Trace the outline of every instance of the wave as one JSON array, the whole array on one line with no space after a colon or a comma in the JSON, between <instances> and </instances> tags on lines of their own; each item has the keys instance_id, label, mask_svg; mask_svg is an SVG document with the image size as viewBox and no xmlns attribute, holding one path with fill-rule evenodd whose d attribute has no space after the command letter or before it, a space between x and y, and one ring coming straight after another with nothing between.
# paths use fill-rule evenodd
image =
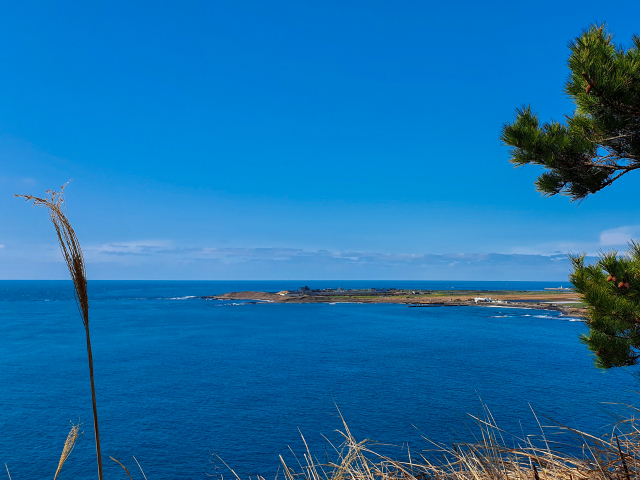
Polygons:
<instances>
[{"instance_id":1,"label":"wave","mask_svg":"<svg viewBox=\"0 0 640 480\"><path fill-rule=\"evenodd\" d=\"M168 300L182 300L196 298L196 296L184 296L182 297L171 297L165 298Z\"/></svg>"},{"instance_id":2,"label":"wave","mask_svg":"<svg viewBox=\"0 0 640 480\"><path fill-rule=\"evenodd\" d=\"M519 317L530 317L544 319L554 319L563 320L571 322L583 322L584 320L580 318L571 317L567 317L560 315L534 315L526 314L524 315L519 315ZM514 318L514 315L495 315L494 316L490 316L487 318Z\"/></svg>"},{"instance_id":3,"label":"wave","mask_svg":"<svg viewBox=\"0 0 640 480\"><path fill-rule=\"evenodd\" d=\"M544 319L555 319L564 320L572 322L583 322L584 320L579 318L571 317L567 317L560 315L534 315L526 314L524 315L518 315L521 317L530 317ZM494 316L490 316L487 318L514 318L514 315L495 315Z\"/></svg>"}]
</instances>

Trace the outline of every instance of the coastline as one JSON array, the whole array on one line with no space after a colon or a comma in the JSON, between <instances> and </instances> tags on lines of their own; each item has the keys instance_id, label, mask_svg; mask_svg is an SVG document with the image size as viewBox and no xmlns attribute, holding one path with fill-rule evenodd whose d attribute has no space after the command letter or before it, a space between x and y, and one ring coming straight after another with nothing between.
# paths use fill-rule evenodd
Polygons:
<instances>
[{"instance_id":1,"label":"coastline","mask_svg":"<svg viewBox=\"0 0 640 480\"><path fill-rule=\"evenodd\" d=\"M399 290L392 293L369 295L358 293L352 294L346 293L331 295L302 294L297 296L288 296L281 293L254 291L230 292L221 295L205 296L200 298L212 300L250 300L268 303L325 303L329 304L342 303L383 304L383 303L404 304L409 308L430 307L451 307L470 306L516 308L560 311L563 315L578 316L584 315L585 310L575 292L542 292L520 291L433 291L417 292ZM477 298L488 299L477 302Z\"/></svg>"}]
</instances>

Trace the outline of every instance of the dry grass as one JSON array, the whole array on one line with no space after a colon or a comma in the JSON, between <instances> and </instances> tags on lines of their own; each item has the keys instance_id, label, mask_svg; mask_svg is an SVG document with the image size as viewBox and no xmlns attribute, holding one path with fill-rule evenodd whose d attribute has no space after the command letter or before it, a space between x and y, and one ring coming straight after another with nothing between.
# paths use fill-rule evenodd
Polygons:
<instances>
[{"instance_id":1,"label":"dry grass","mask_svg":"<svg viewBox=\"0 0 640 480\"><path fill-rule=\"evenodd\" d=\"M116 457L110 456L110 459L117 463L123 469L130 480L134 480L128 468ZM144 479L145 480L147 480L146 476L140 464L135 457L135 456L131 457L133 458L137 465Z\"/></svg>"},{"instance_id":2,"label":"dry grass","mask_svg":"<svg viewBox=\"0 0 640 480\"><path fill-rule=\"evenodd\" d=\"M89 306L87 290L87 282L85 266L81 247L76 235L66 215L66 209L64 193L65 184L61 188L59 193L52 190L46 190L48 197L38 197L31 195L14 195L18 197L24 198L28 201L33 201L33 206L42 206L48 210L49 217L55 228L62 254L67 266L74 284L76 296L76 302L86 328L89 322L88 312Z\"/></svg>"},{"instance_id":3,"label":"dry grass","mask_svg":"<svg viewBox=\"0 0 640 480\"><path fill-rule=\"evenodd\" d=\"M58 467L54 476L54 480L56 480L64 464L68 458L72 451L75 446L77 440L81 434L80 430L80 424L76 425L72 423L72 427L68 435L64 445L62 453L60 458Z\"/></svg>"},{"instance_id":4,"label":"dry grass","mask_svg":"<svg viewBox=\"0 0 640 480\"><path fill-rule=\"evenodd\" d=\"M80 432L80 428L81 424L75 425L72 423L71 429L64 444L62 453L59 462L57 469L54 476L54 480L56 480L63 466L69 457L75 446L76 442L80 436L84 432ZM5 462L5 466L9 480L12 480L9 469Z\"/></svg>"},{"instance_id":5,"label":"dry grass","mask_svg":"<svg viewBox=\"0 0 640 480\"><path fill-rule=\"evenodd\" d=\"M508 435L497 426L489 411L485 410L484 419L472 417L478 427L477 442L447 445L428 442L430 449L418 452L401 451L400 460L378 453L373 442L368 440L358 441L352 434L343 419L342 444L333 447L334 460L321 462L313 456L307 445L302 459L296 459L296 464L293 468L281 456L282 472L286 480L526 480L582 480L628 480L640 478L640 428L634 416L617 423L609 436L602 438L589 435L561 425L540 428L540 434L535 436L515 437Z\"/></svg>"},{"instance_id":6,"label":"dry grass","mask_svg":"<svg viewBox=\"0 0 640 480\"><path fill-rule=\"evenodd\" d=\"M77 237L67 217L64 193L65 184L61 188L59 193L52 190L46 190L48 196L40 197L29 195L14 195L33 202L33 206L42 206L48 210L50 220L53 224L57 235L61 251L74 285L75 297L85 330L92 397L94 427L99 480L103 480L102 463L95 390L93 368L93 361L89 328L89 306L85 265L81 247Z\"/></svg>"}]
</instances>

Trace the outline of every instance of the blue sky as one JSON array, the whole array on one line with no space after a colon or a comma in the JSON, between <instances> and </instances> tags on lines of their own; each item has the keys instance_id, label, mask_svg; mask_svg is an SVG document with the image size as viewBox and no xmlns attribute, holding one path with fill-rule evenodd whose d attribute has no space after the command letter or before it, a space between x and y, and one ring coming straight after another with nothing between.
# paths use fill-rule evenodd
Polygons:
<instances>
[{"instance_id":1,"label":"blue sky","mask_svg":"<svg viewBox=\"0 0 640 480\"><path fill-rule=\"evenodd\" d=\"M13 193L40 194L73 178L67 189L68 213L85 250L90 279L408 279L565 280L568 269L565 253L625 247L627 239L640 237L640 217L634 197L640 186L640 175L626 177L578 206L564 197L544 199L534 190L535 168L514 170L499 139L501 125L513 118L515 108L529 102L543 119L560 119L574 108L563 92L568 42L590 23L606 21L617 41L628 44L633 33L640 33L638 2L449 2L299 1L269 2L9 2L0 18L0 279L67 278L45 210L32 210Z\"/></svg>"}]
</instances>

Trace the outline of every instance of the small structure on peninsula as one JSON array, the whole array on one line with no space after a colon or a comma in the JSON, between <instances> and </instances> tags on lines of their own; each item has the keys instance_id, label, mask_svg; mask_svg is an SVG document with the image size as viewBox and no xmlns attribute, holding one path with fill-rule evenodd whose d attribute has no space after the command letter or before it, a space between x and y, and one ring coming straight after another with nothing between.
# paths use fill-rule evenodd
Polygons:
<instances>
[{"instance_id":1,"label":"small structure on peninsula","mask_svg":"<svg viewBox=\"0 0 640 480\"><path fill-rule=\"evenodd\" d=\"M489 297L475 297L474 300L475 303L489 303L493 300Z\"/></svg>"}]
</instances>

